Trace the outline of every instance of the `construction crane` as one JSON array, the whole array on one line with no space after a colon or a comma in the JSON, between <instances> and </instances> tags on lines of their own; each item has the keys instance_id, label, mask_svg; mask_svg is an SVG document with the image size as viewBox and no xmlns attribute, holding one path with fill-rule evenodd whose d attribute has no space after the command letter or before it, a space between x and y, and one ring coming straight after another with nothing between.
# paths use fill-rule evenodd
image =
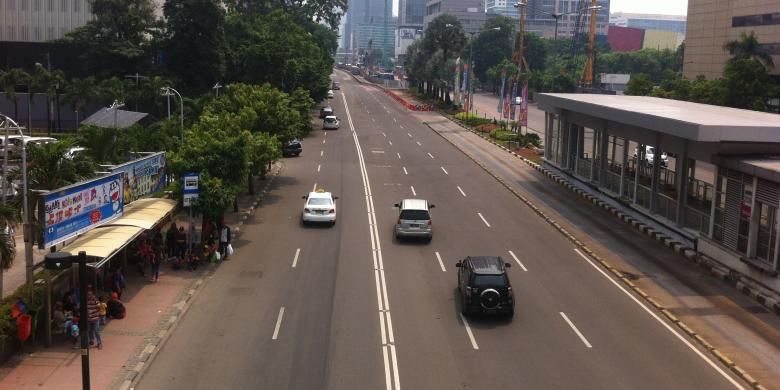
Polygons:
<instances>
[{"instance_id":1,"label":"construction crane","mask_svg":"<svg viewBox=\"0 0 780 390\"><path fill-rule=\"evenodd\" d=\"M524 48L525 12L527 4L527 0L521 0L513 5L519 9L519 27L517 43L512 59L517 66L517 71L514 78L515 82L519 82L524 74L531 73L524 55L525 47Z\"/></svg>"},{"instance_id":2,"label":"construction crane","mask_svg":"<svg viewBox=\"0 0 780 390\"><path fill-rule=\"evenodd\" d=\"M593 71L595 52L595 42L596 20L596 15L597 11L600 7L597 4L597 0L591 0L591 5L587 8L590 12L590 20L588 36L588 44L587 55L581 83L583 88L591 88L593 84Z\"/></svg>"}]
</instances>

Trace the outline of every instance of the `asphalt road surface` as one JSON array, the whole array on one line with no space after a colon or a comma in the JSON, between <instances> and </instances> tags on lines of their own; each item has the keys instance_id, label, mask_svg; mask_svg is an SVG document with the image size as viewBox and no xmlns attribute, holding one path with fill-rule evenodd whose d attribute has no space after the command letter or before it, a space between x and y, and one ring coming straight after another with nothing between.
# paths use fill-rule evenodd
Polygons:
<instances>
[{"instance_id":1,"label":"asphalt road surface","mask_svg":"<svg viewBox=\"0 0 780 390\"><path fill-rule=\"evenodd\" d=\"M568 389L576 388L723 389L743 387L739 381L649 306L624 288L466 156L377 89L359 84L340 71L335 77L342 85L331 103L342 124L340 131L316 131L304 141L301 157L284 159L285 168L260 208L246 224L241 240L233 243L237 252L206 282L136 388L227 389L479 389L491 388ZM514 266L509 270L517 301L514 320L459 316L455 262L466 255L499 255ZM404 198L424 198L437 205L432 213L435 233L432 242L396 242L391 230L398 213L392 205ZM338 195L338 221L334 227L303 227L299 222L303 196L317 186Z\"/></svg>"}]
</instances>

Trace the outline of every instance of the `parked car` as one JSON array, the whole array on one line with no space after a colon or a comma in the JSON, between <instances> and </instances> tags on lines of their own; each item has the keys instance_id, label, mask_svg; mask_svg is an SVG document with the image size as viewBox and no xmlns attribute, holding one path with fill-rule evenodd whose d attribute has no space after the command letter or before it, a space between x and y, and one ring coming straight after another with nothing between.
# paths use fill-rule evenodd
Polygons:
<instances>
[{"instance_id":1,"label":"parked car","mask_svg":"<svg viewBox=\"0 0 780 390\"><path fill-rule=\"evenodd\" d=\"M338 82L333 80L331 88L333 90L340 90L340 86Z\"/></svg>"},{"instance_id":2,"label":"parked car","mask_svg":"<svg viewBox=\"0 0 780 390\"><path fill-rule=\"evenodd\" d=\"M339 119L335 116L329 115L331 116L326 116L323 121L323 130L331 129L335 130L340 128L340 123Z\"/></svg>"},{"instance_id":3,"label":"parked car","mask_svg":"<svg viewBox=\"0 0 780 390\"><path fill-rule=\"evenodd\" d=\"M419 199L405 199L400 202L393 205L400 210L394 229L395 237L399 239L409 237L419 237L424 238L430 241L433 235L433 226L430 211L436 205L430 204L427 200Z\"/></svg>"},{"instance_id":4,"label":"parked car","mask_svg":"<svg viewBox=\"0 0 780 390\"><path fill-rule=\"evenodd\" d=\"M334 115L334 111L333 110L330 106L325 106L327 107L323 107L320 109L320 113L319 115L320 119L323 119L328 116Z\"/></svg>"},{"instance_id":5,"label":"parked car","mask_svg":"<svg viewBox=\"0 0 780 390\"><path fill-rule=\"evenodd\" d=\"M300 140L291 140L285 144L282 150L282 155L285 156L296 156L296 157L300 155L302 151L302 146Z\"/></svg>"},{"instance_id":6,"label":"parked car","mask_svg":"<svg viewBox=\"0 0 780 390\"><path fill-rule=\"evenodd\" d=\"M334 98L334 94L333 90L328 90L327 95L328 99L330 99Z\"/></svg>"},{"instance_id":7,"label":"parked car","mask_svg":"<svg viewBox=\"0 0 780 390\"><path fill-rule=\"evenodd\" d=\"M469 256L456 263L458 270L458 288L461 300L461 310L464 315L476 313L503 314L511 318L514 314L515 299L512 287L506 271L511 265L503 261L501 257L495 256Z\"/></svg>"},{"instance_id":8,"label":"parked car","mask_svg":"<svg viewBox=\"0 0 780 390\"><path fill-rule=\"evenodd\" d=\"M336 223L336 207L335 200L339 198L334 196L329 192L327 192L323 189L318 189L302 197L305 201L303 210L301 216L302 225L311 222L322 222L329 223L332 225Z\"/></svg>"}]
</instances>

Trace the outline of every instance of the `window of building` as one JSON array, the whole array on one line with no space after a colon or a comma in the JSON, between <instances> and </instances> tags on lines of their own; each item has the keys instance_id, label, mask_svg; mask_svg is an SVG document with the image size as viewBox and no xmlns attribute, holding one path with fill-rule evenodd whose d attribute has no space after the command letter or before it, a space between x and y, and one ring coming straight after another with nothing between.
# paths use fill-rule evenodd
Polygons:
<instances>
[{"instance_id":1,"label":"window of building","mask_svg":"<svg viewBox=\"0 0 780 390\"><path fill-rule=\"evenodd\" d=\"M10 10L14 10L15 8L15 0L7 0L7 9ZM13 39L12 37L11 39Z\"/></svg>"},{"instance_id":2,"label":"window of building","mask_svg":"<svg viewBox=\"0 0 780 390\"><path fill-rule=\"evenodd\" d=\"M777 208L757 201L757 211L759 215L758 231L756 245L756 258L770 263L774 261L777 236Z\"/></svg>"},{"instance_id":3,"label":"window of building","mask_svg":"<svg viewBox=\"0 0 780 390\"><path fill-rule=\"evenodd\" d=\"M47 27L46 40L49 40L54 39L54 28L52 27Z\"/></svg>"},{"instance_id":4,"label":"window of building","mask_svg":"<svg viewBox=\"0 0 780 390\"><path fill-rule=\"evenodd\" d=\"M14 26L7 26L7 39L10 40L15 40L15 29L12 27Z\"/></svg>"},{"instance_id":5,"label":"window of building","mask_svg":"<svg viewBox=\"0 0 780 390\"><path fill-rule=\"evenodd\" d=\"M41 9L41 0L33 0L33 9L36 11L40 11Z\"/></svg>"},{"instance_id":6,"label":"window of building","mask_svg":"<svg viewBox=\"0 0 780 390\"><path fill-rule=\"evenodd\" d=\"M79 12L81 7L81 0L73 0L73 8L74 12Z\"/></svg>"},{"instance_id":7,"label":"window of building","mask_svg":"<svg viewBox=\"0 0 780 390\"><path fill-rule=\"evenodd\" d=\"M28 1L30 0L20 0L20 9L23 11L27 11L28 9Z\"/></svg>"},{"instance_id":8,"label":"window of building","mask_svg":"<svg viewBox=\"0 0 780 390\"><path fill-rule=\"evenodd\" d=\"M48 0L47 7L47 11L52 12L53 12L54 8L54 0Z\"/></svg>"},{"instance_id":9,"label":"window of building","mask_svg":"<svg viewBox=\"0 0 780 390\"><path fill-rule=\"evenodd\" d=\"M38 26L37 25L34 29L34 40L39 41L43 40L42 39L42 36L40 27Z\"/></svg>"},{"instance_id":10,"label":"window of building","mask_svg":"<svg viewBox=\"0 0 780 390\"><path fill-rule=\"evenodd\" d=\"M765 14L751 15L741 16L737 16L732 18L732 27L748 27L752 26L775 25L780 25L780 13L767 13Z\"/></svg>"},{"instance_id":11,"label":"window of building","mask_svg":"<svg viewBox=\"0 0 780 390\"><path fill-rule=\"evenodd\" d=\"M69 9L68 4L68 0L61 0L61 11L63 12L67 12Z\"/></svg>"}]
</instances>

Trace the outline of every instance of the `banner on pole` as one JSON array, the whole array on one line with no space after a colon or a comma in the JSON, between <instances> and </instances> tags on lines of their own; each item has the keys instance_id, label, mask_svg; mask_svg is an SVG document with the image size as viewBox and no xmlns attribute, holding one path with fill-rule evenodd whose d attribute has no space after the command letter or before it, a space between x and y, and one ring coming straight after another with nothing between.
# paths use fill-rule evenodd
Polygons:
<instances>
[{"instance_id":1,"label":"banner on pole","mask_svg":"<svg viewBox=\"0 0 780 390\"><path fill-rule=\"evenodd\" d=\"M524 83L522 91L522 99L520 109L520 126L527 126L528 108L528 83L527 79Z\"/></svg>"},{"instance_id":2,"label":"banner on pole","mask_svg":"<svg viewBox=\"0 0 780 390\"><path fill-rule=\"evenodd\" d=\"M457 105L460 101L460 96L459 89L460 81L461 61L459 56L455 63L455 75L453 93L453 101Z\"/></svg>"},{"instance_id":3,"label":"banner on pole","mask_svg":"<svg viewBox=\"0 0 780 390\"><path fill-rule=\"evenodd\" d=\"M516 116L516 106L518 94L517 87L518 87L518 83L516 80L512 85L511 101L510 106L510 120L515 120Z\"/></svg>"},{"instance_id":4,"label":"banner on pole","mask_svg":"<svg viewBox=\"0 0 780 390\"><path fill-rule=\"evenodd\" d=\"M462 94L463 107L464 111L468 112L470 107L470 97L469 93L470 75L470 64L464 63L463 81Z\"/></svg>"},{"instance_id":5,"label":"banner on pole","mask_svg":"<svg viewBox=\"0 0 780 390\"><path fill-rule=\"evenodd\" d=\"M503 69L501 73L501 85L497 110L498 113L502 113L504 109L504 95L506 79L506 69Z\"/></svg>"}]
</instances>

